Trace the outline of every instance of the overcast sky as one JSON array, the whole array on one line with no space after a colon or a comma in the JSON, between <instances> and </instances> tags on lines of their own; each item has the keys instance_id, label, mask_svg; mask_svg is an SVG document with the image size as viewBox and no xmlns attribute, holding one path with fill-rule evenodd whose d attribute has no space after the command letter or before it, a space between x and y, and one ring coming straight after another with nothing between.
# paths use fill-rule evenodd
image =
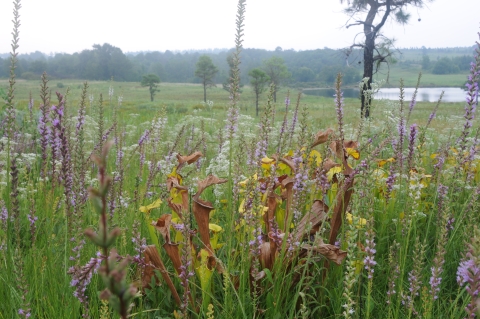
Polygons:
<instances>
[{"instance_id":1,"label":"overcast sky","mask_svg":"<svg viewBox=\"0 0 480 319\"><path fill-rule=\"evenodd\" d=\"M37 50L48 54L56 52L72 53L91 48L93 44L108 43L126 51L154 51L220 48L230 48L234 46L236 0L50 0L22 0L19 53L29 53ZM278 45L284 49L307 50L321 48L342 48L350 45L354 36L361 31L361 27L344 28L347 17L343 12L339 0L247 0L245 26L244 47L274 50ZM413 47L449 47L474 45L480 30L480 0L437 0L427 4L424 8L411 10L411 19L408 25L400 26L392 22L384 25L384 34L397 38L396 46L400 48ZM0 0L0 53L10 52L13 0Z\"/></svg>"}]
</instances>

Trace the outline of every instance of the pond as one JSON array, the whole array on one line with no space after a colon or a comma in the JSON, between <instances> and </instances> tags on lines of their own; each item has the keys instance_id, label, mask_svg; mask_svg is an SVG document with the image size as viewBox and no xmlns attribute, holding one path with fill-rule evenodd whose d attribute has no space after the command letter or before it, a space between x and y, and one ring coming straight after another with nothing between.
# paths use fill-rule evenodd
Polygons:
<instances>
[{"instance_id":1,"label":"pond","mask_svg":"<svg viewBox=\"0 0 480 319\"><path fill-rule=\"evenodd\" d=\"M465 100L466 93L462 88L448 87L441 87L437 88L419 88L416 101L423 101L436 102L440 96L441 92L445 91L442 101L445 102L464 102ZM399 88L383 88L376 94L376 99L398 100L399 96ZM313 95L325 97L333 97L335 93L335 89L304 89L303 92L308 95ZM345 98L357 98L359 95L359 90L348 88L343 90ZM415 88L405 88L405 100L407 101L411 100Z\"/></svg>"}]
</instances>

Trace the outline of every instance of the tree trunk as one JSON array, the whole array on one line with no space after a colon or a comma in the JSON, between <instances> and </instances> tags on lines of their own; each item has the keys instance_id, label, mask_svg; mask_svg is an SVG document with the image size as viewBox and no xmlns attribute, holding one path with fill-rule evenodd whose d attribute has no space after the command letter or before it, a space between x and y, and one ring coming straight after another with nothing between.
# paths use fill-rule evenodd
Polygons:
<instances>
[{"instance_id":1,"label":"tree trunk","mask_svg":"<svg viewBox=\"0 0 480 319\"><path fill-rule=\"evenodd\" d=\"M256 115L258 118L259 112L258 102L259 100L259 95L260 94L256 93Z\"/></svg>"},{"instance_id":2,"label":"tree trunk","mask_svg":"<svg viewBox=\"0 0 480 319\"><path fill-rule=\"evenodd\" d=\"M204 94L204 101L206 104L207 99L206 98L206 83L204 80L203 84Z\"/></svg>"},{"instance_id":3,"label":"tree trunk","mask_svg":"<svg viewBox=\"0 0 480 319\"><path fill-rule=\"evenodd\" d=\"M364 72L363 77L368 79L367 83L362 87L361 94L361 116L365 116L365 118L369 118L370 114L371 96L365 97L364 91L371 89L371 85L373 78L373 66L375 59L374 57L375 43L376 38L379 31L383 26L390 13L391 0L386 0L385 5L386 7L381 20L375 27L373 24L375 17L379 11L379 2L372 0L366 0L370 8L366 18L363 24L365 37L364 56Z\"/></svg>"},{"instance_id":4,"label":"tree trunk","mask_svg":"<svg viewBox=\"0 0 480 319\"><path fill-rule=\"evenodd\" d=\"M371 85L373 76L374 52L375 42L375 33L371 32L368 34L366 34L366 40L364 50L364 69L363 78L369 78L362 88L361 93L361 117L365 116L365 118L369 118L370 114L370 107L371 101L370 94L367 98L363 92L371 89Z\"/></svg>"}]
</instances>

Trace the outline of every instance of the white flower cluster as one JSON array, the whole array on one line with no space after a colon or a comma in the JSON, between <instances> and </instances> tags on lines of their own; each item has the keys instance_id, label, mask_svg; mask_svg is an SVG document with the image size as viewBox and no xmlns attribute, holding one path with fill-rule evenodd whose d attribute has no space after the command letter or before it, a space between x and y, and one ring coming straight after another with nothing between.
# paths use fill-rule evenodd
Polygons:
<instances>
[{"instance_id":1,"label":"white flower cluster","mask_svg":"<svg viewBox=\"0 0 480 319\"><path fill-rule=\"evenodd\" d=\"M224 142L221 152L218 155L212 159L209 165L206 170L207 174L212 174L216 176L228 176L229 172L229 159L230 147L230 143L228 140Z\"/></svg>"},{"instance_id":2,"label":"white flower cluster","mask_svg":"<svg viewBox=\"0 0 480 319\"><path fill-rule=\"evenodd\" d=\"M157 162L157 167L160 167L162 172L165 174L169 174L177 164L177 160L176 157L177 153L173 152L170 156L164 156L164 159Z\"/></svg>"},{"instance_id":3,"label":"white flower cluster","mask_svg":"<svg viewBox=\"0 0 480 319\"><path fill-rule=\"evenodd\" d=\"M85 115L83 127L85 148L84 148L86 153L89 154L93 146L94 142L98 135L98 124L90 115ZM66 120L69 126L75 126L78 121L78 116L74 116ZM76 134L71 134L70 139L73 146L77 142L77 138Z\"/></svg>"},{"instance_id":4,"label":"white flower cluster","mask_svg":"<svg viewBox=\"0 0 480 319\"><path fill-rule=\"evenodd\" d=\"M386 82L383 78L382 80L372 82L371 85L371 89L367 90L364 90L363 93L366 99L374 99L375 96L381 88L385 83ZM359 86L360 92L362 89L368 81L369 79L368 77L361 79L363 80L359 82Z\"/></svg>"},{"instance_id":5,"label":"white flower cluster","mask_svg":"<svg viewBox=\"0 0 480 319\"><path fill-rule=\"evenodd\" d=\"M34 164L35 163L38 156L37 154L33 153L22 153L21 155L20 153L19 159L22 164L20 165L30 166Z\"/></svg>"},{"instance_id":6,"label":"white flower cluster","mask_svg":"<svg viewBox=\"0 0 480 319\"><path fill-rule=\"evenodd\" d=\"M422 189L426 187L424 183L422 182L422 178L424 178L424 174L419 174L412 171L410 174L410 182L408 190L409 192L409 196L412 200L413 198L412 211L412 216L423 217L427 216L422 212L418 210L420 205L419 205L421 201L421 195Z\"/></svg>"},{"instance_id":7,"label":"white flower cluster","mask_svg":"<svg viewBox=\"0 0 480 319\"><path fill-rule=\"evenodd\" d=\"M210 161L210 163L206 169L207 174L212 174L218 177L224 177L229 175L229 163L230 145L229 141L225 141L222 148L221 152L215 157ZM213 191L215 196L217 200L223 197L226 189L226 184L222 184L218 185L215 185Z\"/></svg>"},{"instance_id":8,"label":"white flower cluster","mask_svg":"<svg viewBox=\"0 0 480 319\"><path fill-rule=\"evenodd\" d=\"M257 132L256 128L251 123L255 123L255 119L253 117L246 115L241 115L241 113L238 117L238 132L242 132L242 133L245 137L249 139L257 137Z\"/></svg>"},{"instance_id":9,"label":"white flower cluster","mask_svg":"<svg viewBox=\"0 0 480 319\"><path fill-rule=\"evenodd\" d=\"M205 107L206 107L210 112L213 107L214 103L214 102L209 100L205 101L207 102L202 101L201 104Z\"/></svg>"}]
</instances>

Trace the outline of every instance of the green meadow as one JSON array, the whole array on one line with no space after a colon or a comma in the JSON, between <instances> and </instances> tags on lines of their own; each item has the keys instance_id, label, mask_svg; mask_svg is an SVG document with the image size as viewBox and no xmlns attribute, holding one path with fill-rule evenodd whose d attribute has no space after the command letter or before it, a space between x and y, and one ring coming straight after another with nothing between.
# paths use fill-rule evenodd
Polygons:
<instances>
[{"instance_id":1,"label":"green meadow","mask_svg":"<svg viewBox=\"0 0 480 319\"><path fill-rule=\"evenodd\" d=\"M476 49L469 75L422 76L422 86L460 86L467 81L466 99L463 103L421 102L404 99L404 88L417 85L417 73L393 68L388 82L398 88L398 101L376 99L374 91L365 91L371 117L361 116L359 99L343 99L343 73L336 75L334 96L328 98L306 95L284 85L276 92L273 84L259 96L260 116L255 116L255 95L251 86L240 86L241 45L245 0L238 3L236 46L232 57L230 93L219 86L207 89L207 101L202 103L204 86L196 84L160 83L153 102L148 89L137 82L91 81L51 79L46 72L37 80L22 80L15 76L20 0L15 1L10 79L0 81L2 109L0 123L0 319L21 318L136 318L140 319L219 318L266 319L349 318L476 318L480 308L480 123L476 115L480 69L480 43Z\"/></svg>"}]
</instances>

